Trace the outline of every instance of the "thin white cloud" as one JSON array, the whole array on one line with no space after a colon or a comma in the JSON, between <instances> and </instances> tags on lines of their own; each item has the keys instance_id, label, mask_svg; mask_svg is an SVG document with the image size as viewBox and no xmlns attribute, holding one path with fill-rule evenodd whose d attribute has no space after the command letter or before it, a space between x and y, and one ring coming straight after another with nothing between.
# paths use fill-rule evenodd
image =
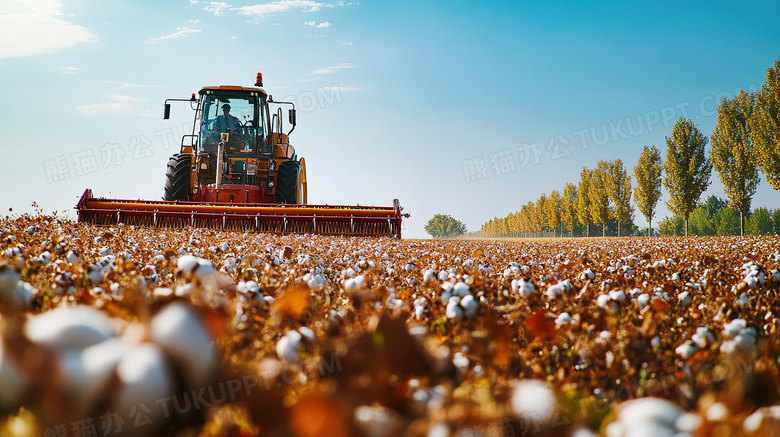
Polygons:
<instances>
[{"instance_id":1,"label":"thin white cloud","mask_svg":"<svg viewBox=\"0 0 780 437\"><path fill-rule=\"evenodd\" d=\"M57 17L64 15L59 2L55 0L4 0L0 5L0 59L16 58L56 52L73 46L80 43L97 41L97 37L85 27L76 25Z\"/></svg>"},{"instance_id":2,"label":"thin white cloud","mask_svg":"<svg viewBox=\"0 0 780 437\"><path fill-rule=\"evenodd\" d=\"M190 24L195 24L200 23L201 20L197 19L193 19L195 20L189 20L185 23Z\"/></svg>"},{"instance_id":3,"label":"thin white cloud","mask_svg":"<svg viewBox=\"0 0 780 437\"><path fill-rule=\"evenodd\" d=\"M205 5L203 6L203 10L210 12L214 14L214 16L218 16L224 14L224 12L232 7L231 5L224 2L200 2Z\"/></svg>"},{"instance_id":4,"label":"thin white cloud","mask_svg":"<svg viewBox=\"0 0 780 437\"><path fill-rule=\"evenodd\" d=\"M80 69L76 67L59 67L59 70L60 68L62 74L76 74Z\"/></svg>"},{"instance_id":5,"label":"thin white cloud","mask_svg":"<svg viewBox=\"0 0 780 437\"><path fill-rule=\"evenodd\" d=\"M368 89L367 87L363 86L336 86L335 88L340 91L345 92L355 92L364 91ZM333 87L327 88L322 87L329 90Z\"/></svg>"},{"instance_id":6,"label":"thin white cloud","mask_svg":"<svg viewBox=\"0 0 780 437\"><path fill-rule=\"evenodd\" d=\"M330 74L335 72L341 69L350 69L354 66L350 63L342 63L333 66L321 68L312 71L313 74Z\"/></svg>"},{"instance_id":7,"label":"thin white cloud","mask_svg":"<svg viewBox=\"0 0 780 437\"><path fill-rule=\"evenodd\" d=\"M346 46L351 46L354 44L350 41L349 41L340 40L336 41Z\"/></svg>"},{"instance_id":8,"label":"thin white cloud","mask_svg":"<svg viewBox=\"0 0 780 437\"><path fill-rule=\"evenodd\" d=\"M332 24L328 22L316 23L316 21L307 21L309 22L304 22L305 25L316 28L320 29L329 28Z\"/></svg>"},{"instance_id":9,"label":"thin white cloud","mask_svg":"<svg viewBox=\"0 0 780 437\"><path fill-rule=\"evenodd\" d=\"M107 103L95 104L81 105L74 107L77 113L88 116L105 115L126 115L135 110L135 106L129 103L113 102L115 103Z\"/></svg>"},{"instance_id":10,"label":"thin white cloud","mask_svg":"<svg viewBox=\"0 0 780 437\"><path fill-rule=\"evenodd\" d=\"M111 94L109 97L113 100L121 101L136 102L141 102L145 100L143 99L133 96L118 94Z\"/></svg>"},{"instance_id":11,"label":"thin white cloud","mask_svg":"<svg viewBox=\"0 0 780 437\"><path fill-rule=\"evenodd\" d=\"M159 88L162 86L156 85L146 85L130 83L118 81L103 81L106 83L115 84L120 88Z\"/></svg>"},{"instance_id":12,"label":"thin white cloud","mask_svg":"<svg viewBox=\"0 0 780 437\"><path fill-rule=\"evenodd\" d=\"M177 28L176 32L147 40L146 43L149 43L153 44L163 40L172 39L182 38L188 35L195 33L201 32L201 29L195 29L188 26L183 26L185 27Z\"/></svg>"},{"instance_id":13,"label":"thin white cloud","mask_svg":"<svg viewBox=\"0 0 780 437\"><path fill-rule=\"evenodd\" d=\"M256 19L262 19L268 16L293 10L300 10L306 12L314 12L326 8L332 7L334 5L310 0L279 0L272 2L260 4L249 5L231 9L242 15L252 16Z\"/></svg>"}]
</instances>

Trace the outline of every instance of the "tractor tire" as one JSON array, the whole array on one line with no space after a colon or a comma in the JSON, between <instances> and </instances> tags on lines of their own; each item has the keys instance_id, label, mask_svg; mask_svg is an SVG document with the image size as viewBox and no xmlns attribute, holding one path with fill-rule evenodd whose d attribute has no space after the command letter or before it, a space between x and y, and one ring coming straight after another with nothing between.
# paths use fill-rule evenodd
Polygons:
<instances>
[{"instance_id":1,"label":"tractor tire","mask_svg":"<svg viewBox=\"0 0 780 437\"><path fill-rule=\"evenodd\" d=\"M188 154L176 154L170 158L167 165L165 186L165 190L163 200L170 201L189 201L190 173L191 156Z\"/></svg>"},{"instance_id":2,"label":"tractor tire","mask_svg":"<svg viewBox=\"0 0 780 437\"><path fill-rule=\"evenodd\" d=\"M298 200L298 193L300 170L300 163L293 160L289 160L281 163L277 170L276 202L282 204L297 204Z\"/></svg>"}]
</instances>

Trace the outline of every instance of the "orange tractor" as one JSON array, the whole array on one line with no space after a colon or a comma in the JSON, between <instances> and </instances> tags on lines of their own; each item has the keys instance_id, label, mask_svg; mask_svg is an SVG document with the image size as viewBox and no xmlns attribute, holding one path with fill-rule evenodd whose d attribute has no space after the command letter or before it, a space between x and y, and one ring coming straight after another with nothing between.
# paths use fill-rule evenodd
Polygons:
<instances>
[{"instance_id":1,"label":"orange tractor","mask_svg":"<svg viewBox=\"0 0 780 437\"><path fill-rule=\"evenodd\" d=\"M402 210L397 199L391 207L307 205L307 181L305 160L297 155L295 149L289 142L289 136L296 126L296 112L293 102L276 102L263 90L262 76L259 72L254 87L232 86L211 86L203 88L189 99L168 99L165 103L164 119L170 118L171 101L188 102L195 113L192 134L183 136L180 153L170 157L167 167L163 201L128 200L96 198L88 188L76 206L79 222L107 225L123 224L150 227L203 227L215 229L283 233L309 233L333 235L380 236L401 236ZM284 132L285 118L290 128Z\"/></svg>"}]
</instances>

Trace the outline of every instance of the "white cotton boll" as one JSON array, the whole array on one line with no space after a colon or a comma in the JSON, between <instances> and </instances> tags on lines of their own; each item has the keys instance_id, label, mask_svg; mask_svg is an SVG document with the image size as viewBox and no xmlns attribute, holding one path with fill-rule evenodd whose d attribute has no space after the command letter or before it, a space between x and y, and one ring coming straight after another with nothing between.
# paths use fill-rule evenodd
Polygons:
<instances>
[{"instance_id":1,"label":"white cotton boll","mask_svg":"<svg viewBox=\"0 0 780 437\"><path fill-rule=\"evenodd\" d=\"M464 372L468 370L470 363L469 359L461 352L456 352L453 356L453 363L460 372Z\"/></svg>"},{"instance_id":2,"label":"white cotton boll","mask_svg":"<svg viewBox=\"0 0 780 437\"><path fill-rule=\"evenodd\" d=\"M566 312L562 312L564 313L559 314L555 321L556 325L558 325L558 326L570 323L572 318L570 314Z\"/></svg>"},{"instance_id":3,"label":"white cotton boll","mask_svg":"<svg viewBox=\"0 0 780 437\"><path fill-rule=\"evenodd\" d=\"M445 293L446 292L452 294L453 290L455 284L454 283L450 281L445 281L447 282L442 283L441 287Z\"/></svg>"},{"instance_id":4,"label":"white cotton boll","mask_svg":"<svg viewBox=\"0 0 780 437\"><path fill-rule=\"evenodd\" d=\"M157 406L159 400L168 398L173 394L174 380L167 364L165 356L160 347L151 343L142 343L129 350L124 354L117 367L116 374L119 384L117 395L111 409L118 412L122 417L129 417L132 409L137 408L140 404L144 404L153 411L150 417L154 423L163 423L162 410Z\"/></svg>"},{"instance_id":5,"label":"white cotton boll","mask_svg":"<svg viewBox=\"0 0 780 437\"><path fill-rule=\"evenodd\" d=\"M780 282L780 271L775 269L771 271L773 281Z\"/></svg>"},{"instance_id":6,"label":"white cotton boll","mask_svg":"<svg viewBox=\"0 0 780 437\"><path fill-rule=\"evenodd\" d=\"M419 305L421 306L415 306L415 316L417 320L420 320L424 314L426 310L425 306Z\"/></svg>"},{"instance_id":7,"label":"white cotton boll","mask_svg":"<svg viewBox=\"0 0 780 437\"><path fill-rule=\"evenodd\" d=\"M595 278L595 274L593 270L591 269L586 269L581 275L581 279L584 280L592 280Z\"/></svg>"},{"instance_id":8,"label":"white cotton boll","mask_svg":"<svg viewBox=\"0 0 780 437\"><path fill-rule=\"evenodd\" d=\"M691 294L687 291L684 291L678 294L678 300L682 306L689 306L692 302L692 298Z\"/></svg>"},{"instance_id":9,"label":"white cotton boll","mask_svg":"<svg viewBox=\"0 0 780 437\"><path fill-rule=\"evenodd\" d=\"M173 289L169 288L164 288L158 287L153 290L152 295L156 298L162 298L169 297L175 295L175 293ZM102 293L102 289L99 289L99 287L95 287L101 291L98 293L94 292L94 288L93 291L93 295Z\"/></svg>"},{"instance_id":10,"label":"white cotton boll","mask_svg":"<svg viewBox=\"0 0 780 437\"><path fill-rule=\"evenodd\" d=\"M546 296L551 299L565 290L565 286L560 282L558 283L550 286L545 293Z\"/></svg>"},{"instance_id":11,"label":"white cotton boll","mask_svg":"<svg viewBox=\"0 0 780 437\"><path fill-rule=\"evenodd\" d=\"M432 269L428 269L423 272L423 282L428 282L433 281L436 279L436 275L434 270Z\"/></svg>"},{"instance_id":12,"label":"white cotton boll","mask_svg":"<svg viewBox=\"0 0 780 437\"><path fill-rule=\"evenodd\" d=\"M648 397L623 402L618 408L620 409L616 421L611 423L606 431L607 437L622 437L647 436L660 437L665 436L672 437L676 435L676 422L684 412L671 402L663 399Z\"/></svg>"},{"instance_id":13,"label":"white cotton boll","mask_svg":"<svg viewBox=\"0 0 780 437\"><path fill-rule=\"evenodd\" d=\"M780 429L780 405L771 405L773 406L762 407L758 409L743 421L743 429L750 435L771 435L770 433L774 430Z\"/></svg>"},{"instance_id":14,"label":"white cotton boll","mask_svg":"<svg viewBox=\"0 0 780 437\"><path fill-rule=\"evenodd\" d=\"M691 338L700 348L704 349L715 343L716 340L714 334L706 327L698 327L696 333L693 334Z\"/></svg>"},{"instance_id":15,"label":"white cotton boll","mask_svg":"<svg viewBox=\"0 0 780 437\"><path fill-rule=\"evenodd\" d=\"M462 298L459 305L463 308L464 315L468 319L472 318L476 313L479 307L479 303L477 301L473 296L474 295L469 294Z\"/></svg>"},{"instance_id":16,"label":"white cotton boll","mask_svg":"<svg viewBox=\"0 0 780 437\"><path fill-rule=\"evenodd\" d=\"M530 281L526 281L522 279L518 283L518 291L520 296L525 298L529 296L536 290L536 286Z\"/></svg>"},{"instance_id":17,"label":"white cotton boll","mask_svg":"<svg viewBox=\"0 0 780 437\"><path fill-rule=\"evenodd\" d=\"M76 256L76 253L71 250L72 251L68 251L66 255L66 259L70 264L74 264L78 262L79 258L77 254Z\"/></svg>"},{"instance_id":18,"label":"white cotton boll","mask_svg":"<svg viewBox=\"0 0 780 437\"><path fill-rule=\"evenodd\" d=\"M452 291L453 295L460 296L462 297L468 295L470 292L470 288L466 283L462 282L457 282L454 286Z\"/></svg>"},{"instance_id":19,"label":"white cotton boll","mask_svg":"<svg viewBox=\"0 0 780 437\"><path fill-rule=\"evenodd\" d=\"M150 326L150 334L152 339L161 346L177 363L182 370L187 381L193 387L200 386L208 383L218 364L217 352L212 344L212 339L203 322L191 307L181 302L174 302L164 307L152 320Z\"/></svg>"},{"instance_id":20,"label":"white cotton boll","mask_svg":"<svg viewBox=\"0 0 780 437\"><path fill-rule=\"evenodd\" d=\"M48 251L44 251L44 252L40 254L37 258L42 264L46 265L50 263L51 261L51 253Z\"/></svg>"},{"instance_id":21,"label":"white cotton boll","mask_svg":"<svg viewBox=\"0 0 780 437\"><path fill-rule=\"evenodd\" d=\"M316 336L313 330L305 326L300 327L296 330L307 340L312 342L316 340Z\"/></svg>"},{"instance_id":22,"label":"white cotton boll","mask_svg":"<svg viewBox=\"0 0 780 437\"><path fill-rule=\"evenodd\" d=\"M636 298L640 293L641 295L642 291L640 288L635 288L629 291L629 296L630 294L631 298Z\"/></svg>"},{"instance_id":23,"label":"white cotton boll","mask_svg":"<svg viewBox=\"0 0 780 437\"><path fill-rule=\"evenodd\" d=\"M3 342L0 339L0 387L3 387L0 391L0 410L10 410L18 408L20 402L25 393L26 382L21 373L14 360L10 359L5 351Z\"/></svg>"},{"instance_id":24,"label":"white cotton boll","mask_svg":"<svg viewBox=\"0 0 780 437\"><path fill-rule=\"evenodd\" d=\"M104 277L104 270L101 266L93 264L89 266L87 276L90 281L93 285L97 285L101 283Z\"/></svg>"},{"instance_id":25,"label":"white cotton boll","mask_svg":"<svg viewBox=\"0 0 780 437\"><path fill-rule=\"evenodd\" d=\"M547 422L552 418L557 404L557 397L548 384L539 380L521 380L515 384L510 402L512 408L517 415L530 420Z\"/></svg>"},{"instance_id":26,"label":"white cotton boll","mask_svg":"<svg viewBox=\"0 0 780 437\"><path fill-rule=\"evenodd\" d=\"M596 300L597 306L598 306L602 308L606 308L609 303L611 299L609 295L603 294L598 296Z\"/></svg>"},{"instance_id":27,"label":"white cotton boll","mask_svg":"<svg viewBox=\"0 0 780 437\"><path fill-rule=\"evenodd\" d=\"M276 349L277 354L285 363L292 363L297 361L299 356L298 351L303 337L298 331L288 331L288 333L281 337L277 344Z\"/></svg>"},{"instance_id":28,"label":"white cotton boll","mask_svg":"<svg viewBox=\"0 0 780 437\"><path fill-rule=\"evenodd\" d=\"M756 277L751 274L749 274L743 281L749 288L753 289L757 286L757 281Z\"/></svg>"},{"instance_id":29,"label":"white cotton boll","mask_svg":"<svg viewBox=\"0 0 780 437\"><path fill-rule=\"evenodd\" d=\"M365 405L357 407L354 411L354 419L358 427L366 437L381 437L396 434L402 426L401 420L398 414L393 410L389 408L378 406L368 406Z\"/></svg>"},{"instance_id":30,"label":"white cotton boll","mask_svg":"<svg viewBox=\"0 0 780 437\"><path fill-rule=\"evenodd\" d=\"M661 342L661 338L658 336L654 336L651 340L651 345L653 348L657 348L660 344Z\"/></svg>"},{"instance_id":31,"label":"white cotton boll","mask_svg":"<svg viewBox=\"0 0 780 437\"><path fill-rule=\"evenodd\" d=\"M688 359L692 357L699 349L698 345L691 341L687 341L676 348L674 351L684 359Z\"/></svg>"},{"instance_id":32,"label":"white cotton boll","mask_svg":"<svg viewBox=\"0 0 780 437\"><path fill-rule=\"evenodd\" d=\"M448 272L444 271L440 271L437 277L439 281L443 281L442 282L447 280L449 276Z\"/></svg>"},{"instance_id":33,"label":"white cotton boll","mask_svg":"<svg viewBox=\"0 0 780 437\"><path fill-rule=\"evenodd\" d=\"M113 378L116 367L129 349L126 343L117 337L102 342L84 349L72 349L64 352L60 361L60 365L63 372L65 390L74 403L70 408L80 414L88 414L90 409L98 398L107 388Z\"/></svg>"},{"instance_id":34,"label":"white cotton boll","mask_svg":"<svg viewBox=\"0 0 780 437\"><path fill-rule=\"evenodd\" d=\"M637 298L637 303L639 306L639 308L643 308L647 306L647 305L650 301L650 295L646 293L641 293Z\"/></svg>"},{"instance_id":35,"label":"white cotton boll","mask_svg":"<svg viewBox=\"0 0 780 437\"><path fill-rule=\"evenodd\" d=\"M755 346L756 338L751 330L746 330L736 335L733 339L725 340L721 345L721 351L729 355L732 355L752 352Z\"/></svg>"},{"instance_id":36,"label":"white cotton boll","mask_svg":"<svg viewBox=\"0 0 780 437\"><path fill-rule=\"evenodd\" d=\"M33 342L58 351L73 348L85 348L104 341L116 335L114 323L102 312L89 306L74 306L72 307L59 307L55 309L30 318L25 325L25 331L27 338Z\"/></svg>"},{"instance_id":37,"label":"white cotton boll","mask_svg":"<svg viewBox=\"0 0 780 437\"><path fill-rule=\"evenodd\" d=\"M738 318L725 324L723 330L723 334L729 338L733 338L741 332L746 329L747 323L744 319Z\"/></svg>"},{"instance_id":38,"label":"white cotton boll","mask_svg":"<svg viewBox=\"0 0 780 437\"><path fill-rule=\"evenodd\" d=\"M190 283L188 283L180 286L176 288L175 293L176 296L183 297L187 297L191 295L197 288L194 284Z\"/></svg>"},{"instance_id":39,"label":"white cotton boll","mask_svg":"<svg viewBox=\"0 0 780 437\"><path fill-rule=\"evenodd\" d=\"M220 248L222 251L226 251L228 250L230 246L227 242L223 242L220 246Z\"/></svg>"},{"instance_id":40,"label":"white cotton boll","mask_svg":"<svg viewBox=\"0 0 780 437\"><path fill-rule=\"evenodd\" d=\"M445 314L448 318L457 321L463 320L464 312L462 308L459 304L461 299L453 295L449 300L446 307Z\"/></svg>"},{"instance_id":41,"label":"white cotton boll","mask_svg":"<svg viewBox=\"0 0 780 437\"><path fill-rule=\"evenodd\" d=\"M746 293L742 292L740 295L736 300L735 298L735 304L739 306L744 306L748 304L749 303L749 299Z\"/></svg>"},{"instance_id":42,"label":"white cotton boll","mask_svg":"<svg viewBox=\"0 0 780 437\"><path fill-rule=\"evenodd\" d=\"M609 297L613 300L617 302L625 302L626 298L625 292L621 290L613 290L609 292Z\"/></svg>"},{"instance_id":43,"label":"white cotton boll","mask_svg":"<svg viewBox=\"0 0 780 437\"><path fill-rule=\"evenodd\" d=\"M198 268L199 264L200 259L194 256L190 255L185 255L179 257L177 261L177 269L182 272L186 274L192 273L197 266Z\"/></svg>"},{"instance_id":44,"label":"white cotton boll","mask_svg":"<svg viewBox=\"0 0 780 437\"><path fill-rule=\"evenodd\" d=\"M409 273L413 271L414 267L414 263L410 262L409 263L408 262L404 268L407 273Z\"/></svg>"},{"instance_id":45,"label":"white cotton boll","mask_svg":"<svg viewBox=\"0 0 780 437\"><path fill-rule=\"evenodd\" d=\"M676 273L672 274L671 279L672 281L679 282L682 280L681 276L679 273L675 272Z\"/></svg>"},{"instance_id":46,"label":"white cotton boll","mask_svg":"<svg viewBox=\"0 0 780 437\"><path fill-rule=\"evenodd\" d=\"M351 268L347 268L343 273L344 277L347 278L352 278L354 277L356 273L354 269L350 267Z\"/></svg>"},{"instance_id":47,"label":"white cotton boll","mask_svg":"<svg viewBox=\"0 0 780 437\"><path fill-rule=\"evenodd\" d=\"M364 275L358 275L357 277L351 278L346 281L344 285L346 291L356 291L362 289L366 287L366 283Z\"/></svg>"}]
</instances>

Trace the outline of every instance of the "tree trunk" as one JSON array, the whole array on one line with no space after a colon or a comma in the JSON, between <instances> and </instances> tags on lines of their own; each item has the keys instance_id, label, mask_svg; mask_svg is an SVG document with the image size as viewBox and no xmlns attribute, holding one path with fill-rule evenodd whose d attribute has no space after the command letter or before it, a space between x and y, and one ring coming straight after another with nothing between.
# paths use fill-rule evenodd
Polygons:
<instances>
[{"instance_id":1,"label":"tree trunk","mask_svg":"<svg viewBox=\"0 0 780 437\"><path fill-rule=\"evenodd\" d=\"M684 236L688 237L688 217L687 214L684 220Z\"/></svg>"},{"instance_id":2,"label":"tree trunk","mask_svg":"<svg viewBox=\"0 0 780 437\"><path fill-rule=\"evenodd\" d=\"M741 237L744 236L744 217L743 212L744 211L740 210L740 235Z\"/></svg>"},{"instance_id":3,"label":"tree trunk","mask_svg":"<svg viewBox=\"0 0 780 437\"><path fill-rule=\"evenodd\" d=\"M650 237L652 233L651 230L652 229L651 224L651 220L648 220L648 237Z\"/></svg>"},{"instance_id":4,"label":"tree trunk","mask_svg":"<svg viewBox=\"0 0 780 437\"><path fill-rule=\"evenodd\" d=\"M606 237L605 236L605 227L606 223L602 223L602 238Z\"/></svg>"},{"instance_id":5,"label":"tree trunk","mask_svg":"<svg viewBox=\"0 0 780 437\"><path fill-rule=\"evenodd\" d=\"M620 222L618 220L617 225L617 236L619 237L621 236L620 232L621 230L620 226Z\"/></svg>"}]
</instances>

